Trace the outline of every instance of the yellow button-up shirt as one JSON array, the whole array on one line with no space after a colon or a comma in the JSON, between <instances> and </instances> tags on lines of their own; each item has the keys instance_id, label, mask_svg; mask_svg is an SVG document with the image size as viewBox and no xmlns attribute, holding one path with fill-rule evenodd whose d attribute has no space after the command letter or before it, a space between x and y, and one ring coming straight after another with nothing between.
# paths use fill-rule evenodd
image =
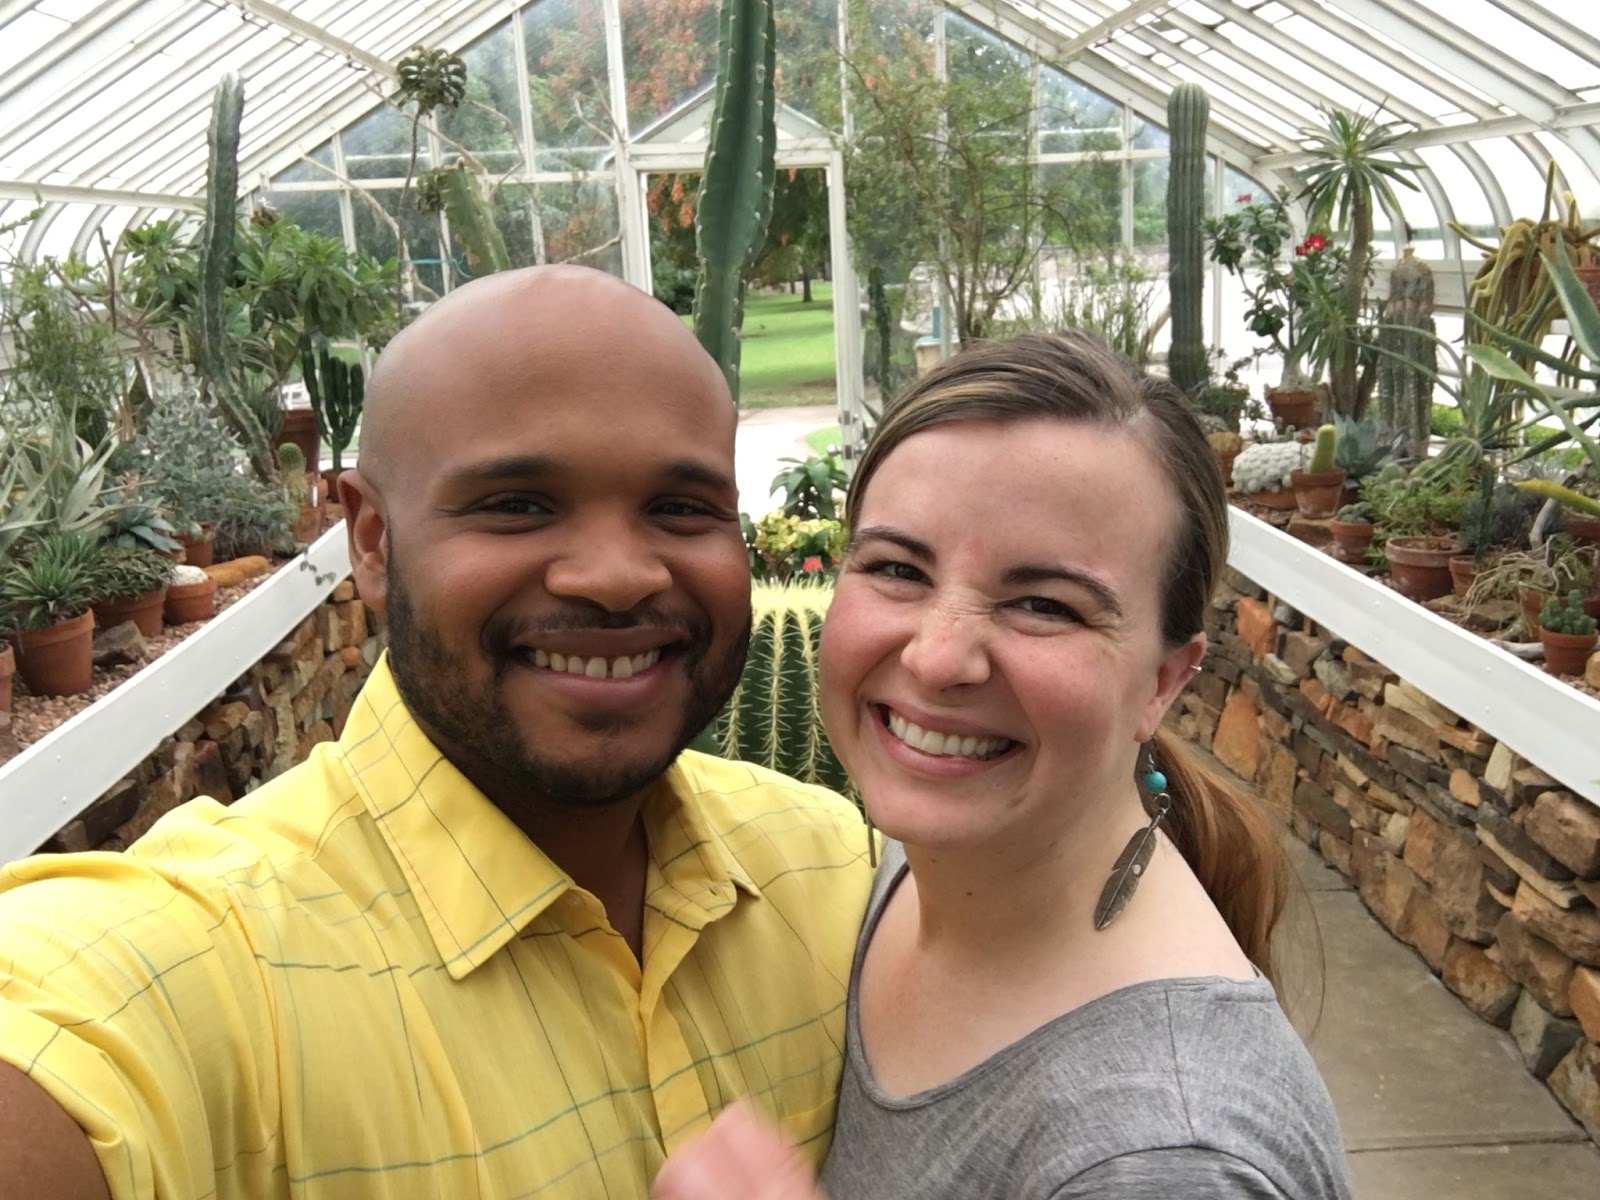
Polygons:
<instances>
[{"instance_id":1,"label":"yellow button-up shirt","mask_svg":"<svg viewBox=\"0 0 1600 1200\"><path fill-rule=\"evenodd\" d=\"M444 758L412 721L383 662L358 699L341 740L230 808L200 799L173 811L126 853L35 857L0 870L0 1058L29 1073L90 1135L115 1197L644 1197L662 1158L735 1097L749 1096L818 1161L829 1143L842 1058L845 999L852 951L870 883L865 831L853 807L835 795L749 766L685 752L644 807L649 856L641 967L592 895L580 889Z\"/></svg>"}]
</instances>

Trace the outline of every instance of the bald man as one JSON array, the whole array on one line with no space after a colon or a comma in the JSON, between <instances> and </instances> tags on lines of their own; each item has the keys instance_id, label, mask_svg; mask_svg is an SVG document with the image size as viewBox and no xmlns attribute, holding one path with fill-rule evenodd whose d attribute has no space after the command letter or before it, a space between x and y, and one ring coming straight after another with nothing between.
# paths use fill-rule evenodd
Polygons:
<instances>
[{"instance_id":1,"label":"bald man","mask_svg":"<svg viewBox=\"0 0 1600 1200\"><path fill-rule=\"evenodd\" d=\"M556 266L490 275L439 302L384 350L369 388L358 467L340 479L355 580L365 601L386 615L389 642L337 742L227 809L204 797L172 812L124 855L36 857L0 872L0 1196L643 1197L664 1157L741 1096L783 1127L815 1166L828 1146L841 1064L845 982L869 883L865 832L852 806L828 792L684 749L734 688L749 635L749 584L733 479L735 413L719 370L669 309L600 272Z\"/></svg>"}]
</instances>

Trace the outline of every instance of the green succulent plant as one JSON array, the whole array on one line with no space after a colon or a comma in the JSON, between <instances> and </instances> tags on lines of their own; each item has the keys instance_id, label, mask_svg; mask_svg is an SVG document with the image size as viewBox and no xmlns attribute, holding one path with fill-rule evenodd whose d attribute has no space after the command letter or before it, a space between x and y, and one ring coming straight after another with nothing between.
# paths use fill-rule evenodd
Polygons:
<instances>
[{"instance_id":1,"label":"green succulent plant","mask_svg":"<svg viewBox=\"0 0 1600 1200\"><path fill-rule=\"evenodd\" d=\"M1583 595L1579 589L1571 589L1564 603L1560 597L1553 595L1546 600L1540 614L1540 625L1545 631L1576 636L1588 636L1596 631L1596 620L1583 611Z\"/></svg>"},{"instance_id":2,"label":"green succulent plant","mask_svg":"<svg viewBox=\"0 0 1600 1200\"><path fill-rule=\"evenodd\" d=\"M7 565L0 587L17 627L24 630L42 629L79 616L88 609L97 597L98 571L104 550L89 537L78 533L53 533L31 546L27 556Z\"/></svg>"}]
</instances>

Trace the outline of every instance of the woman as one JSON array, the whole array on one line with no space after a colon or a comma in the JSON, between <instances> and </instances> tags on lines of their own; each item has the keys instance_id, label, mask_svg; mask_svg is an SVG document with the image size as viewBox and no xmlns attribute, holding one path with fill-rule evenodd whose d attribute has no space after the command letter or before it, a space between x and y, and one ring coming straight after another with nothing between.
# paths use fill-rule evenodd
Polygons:
<instances>
[{"instance_id":1,"label":"woman","mask_svg":"<svg viewBox=\"0 0 1600 1200\"><path fill-rule=\"evenodd\" d=\"M858 948L848 1021L848 1055L833 1146L820 1182L828 1197L1348 1197L1337 1122L1324 1085L1273 995L1267 940L1283 906L1288 868L1270 827L1237 795L1197 768L1159 723L1205 655L1204 608L1227 558L1226 498L1206 441L1176 392L1083 338L1031 336L973 347L918 381L886 417L856 474L847 511L852 537L822 637L822 698L827 730L873 821L891 840ZM748 1114L736 1109L661 1172L658 1197L805 1196L813 1186Z\"/></svg>"}]
</instances>

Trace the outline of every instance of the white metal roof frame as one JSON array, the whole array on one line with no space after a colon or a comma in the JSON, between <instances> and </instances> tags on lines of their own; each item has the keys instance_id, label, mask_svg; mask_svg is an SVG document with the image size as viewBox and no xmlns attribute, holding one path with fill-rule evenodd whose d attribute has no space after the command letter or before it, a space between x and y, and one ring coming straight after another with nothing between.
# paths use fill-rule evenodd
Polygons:
<instances>
[{"instance_id":1,"label":"white metal roof frame","mask_svg":"<svg viewBox=\"0 0 1600 1200\"><path fill-rule=\"evenodd\" d=\"M1211 148L1225 164L1264 182L1294 184L1305 159L1299 136L1321 102L1379 106L1409 127L1401 147L1417 163L1426 206L1405 198L1410 218L1439 228L1446 258L1460 257L1452 191L1416 151L1441 147L1476 184L1494 223L1506 223L1536 196L1553 153L1581 208L1600 208L1600 39L1586 31L1585 0L948 0L947 8L997 32L1156 124L1164 124L1166 92L1181 79L1200 80L1213 95ZM100 224L193 205L203 188L204 137L212 80L226 68L242 72L248 95L241 161L242 185L254 188L369 111L390 90L394 60L419 41L460 49L504 20L548 0L278 0L0 0L0 223L44 205L23 243L24 256L36 252L54 221L83 214L72 245L83 248ZM613 39L619 0L603 0ZM1526 161L1526 178L1508 180L1508 163ZM1483 146L1502 141L1517 153L1488 156ZM137 89L136 101L109 104L118 89ZM1395 231L1409 217L1388 213Z\"/></svg>"}]
</instances>

